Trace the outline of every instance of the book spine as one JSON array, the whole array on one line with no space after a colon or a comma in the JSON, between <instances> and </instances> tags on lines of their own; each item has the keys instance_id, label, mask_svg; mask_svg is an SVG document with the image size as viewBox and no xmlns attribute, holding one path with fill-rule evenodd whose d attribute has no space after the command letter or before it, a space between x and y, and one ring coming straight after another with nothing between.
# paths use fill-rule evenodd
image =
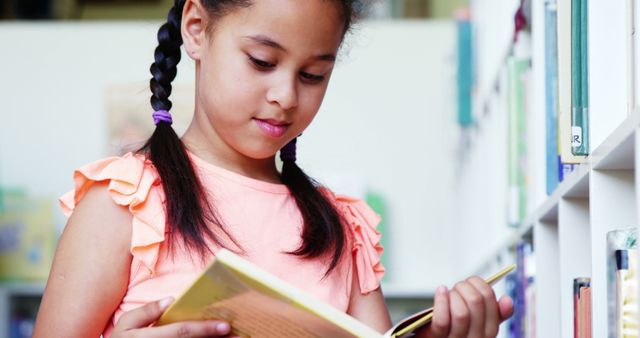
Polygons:
<instances>
[{"instance_id":1,"label":"book spine","mask_svg":"<svg viewBox=\"0 0 640 338\"><path fill-rule=\"evenodd\" d=\"M586 321L590 314L591 309L586 307L586 300L584 296L584 289L590 287L590 278L581 277L579 278L575 278L573 282L574 316L574 338L585 338L590 337L590 333L587 333L587 326L591 326Z\"/></svg>"},{"instance_id":2,"label":"book spine","mask_svg":"<svg viewBox=\"0 0 640 338\"><path fill-rule=\"evenodd\" d=\"M573 98L572 65L572 41L572 22L572 0L557 0L557 28L558 70L558 118L559 140L559 151L562 163L569 164L577 164L585 161L587 157L574 155L572 151L572 102Z\"/></svg>"},{"instance_id":3,"label":"book spine","mask_svg":"<svg viewBox=\"0 0 640 338\"><path fill-rule=\"evenodd\" d=\"M457 20L457 85L458 107L458 123L464 127L472 124L472 97L471 93L473 80L472 31L471 21L467 18Z\"/></svg>"},{"instance_id":4,"label":"book spine","mask_svg":"<svg viewBox=\"0 0 640 338\"><path fill-rule=\"evenodd\" d=\"M624 249L615 250L616 269L615 282L615 308L616 312L615 319L615 333L616 337L623 338L623 331L624 303L625 297L623 288L624 282L627 277L629 268L628 263L628 250Z\"/></svg>"},{"instance_id":5,"label":"book spine","mask_svg":"<svg viewBox=\"0 0 640 338\"><path fill-rule=\"evenodd\" d=\"M571 0L571 86L572 90L571 99L571 150L573 155L584 155L580 153L584 143L583 130L584 122L582 119L582 105L583 101L582 96L582 73L583 69L582 64L582 45L583 41L581 36L582 30L582 0Z\"/></svg>"},{"instance_id":6,"label":"book spine","mask_svg":"<svg viewBox=\"0 0 640 338\"><path fill-rule=\"evenodd\" d=\"M572 107L572 141L571 145L573 155L582 156L588 155L589 144L588 129L588 81L587 16L587 0L573 0L572 3Z\"/></svg>"},{"instance_id":7,"label":"book spine","mask_svg":"<svg viewBox=\"0 0 640 338\"><path fill-rule=\"evenodd\" d=\"M508 180L509 207L508 218L509 224L514 227L519 225L526 215L527 207L527 125L525 89L528 78L530 66L530 59L521 57L510 57L508 63L508 113L509 119L508 124L509 134L508 171L509 175Z\"/></svg>"},{"instance_id":8,"label":"book spine","mask_svg":"<svg viewBox=\"0 0 640 338\"><path fill-rule=\"evenodd\" d=\"M545 75L546 131L546 194L551 195L560 181L560 172L559 168L561 164L558 153L558 84L557 61L557 5L555 0L547 0L545 3Z\"/></svg>"},{"instance_id":9,"label":"book spine","mask_svg":"<svg viewBox=\"0 0 640 338\"><path fill-rule=\"evenodd\" d=\"M535 281L535 256L533 252L531 243L524 241L516 244L516 256L517 268L516 273L507 276L507 293L512 297L514 305L514 312L508 324L508 337L513 338L535 337L535 289L534 285Z\"/></svg>"}]
</instances>

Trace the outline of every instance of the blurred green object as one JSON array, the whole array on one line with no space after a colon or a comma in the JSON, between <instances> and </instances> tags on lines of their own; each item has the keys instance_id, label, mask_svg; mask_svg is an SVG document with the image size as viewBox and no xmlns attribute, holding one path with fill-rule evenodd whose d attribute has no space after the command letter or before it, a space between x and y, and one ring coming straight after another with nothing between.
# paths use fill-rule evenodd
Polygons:
<instances>
[{"instance_id":1,"label":"blurred green object","mask_svg":"<svg viewBox=\"0 0 640 338\"><path fill-rule=\"evenodd\" d=\"M388 245L389 241L388 237L389 233L387 225L388 217L388 210L387 205L383 196L375 192L370 191L366 195L365 199L368 205L381 217L381 221L378 225L377 230L382 234L381 243L384 249L384 252L381 258L382 265L386 267L388 260L388 256L390 252L390 249ZM389 280L388 268L382 280Z\"/></svg>"},{"instance_id":2,"label":"blurred green object","mask_svg":"<svg viewBox=\"0 0 640 338\"><path fill-rule=\"evenodd\" d=\"M4 187L0 185L0 214L6 213L7 202L12 199L21 198L25 198L26 196L24 189L17 188L11 187L13 188Z\"/></svg>"}]
</instances>

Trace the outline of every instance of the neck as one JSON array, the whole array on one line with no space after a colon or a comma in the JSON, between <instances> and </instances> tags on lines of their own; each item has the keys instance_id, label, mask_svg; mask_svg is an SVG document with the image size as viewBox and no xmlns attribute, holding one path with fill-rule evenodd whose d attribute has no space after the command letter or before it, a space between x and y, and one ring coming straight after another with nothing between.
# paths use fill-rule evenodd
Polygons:
<instances>
[{"instance_id":1,"label":"neck","mask_svg":"<svg viewBox=\"0 0 640 338\"><path fill-rule=\"evenodd\" d=\"M188 150L196 156L210 163L241 175L255 179L272 183L282 183L275 164L275 156L263 159L256 159L245 156L229 146L218 135L208 124L199 122L199 114L196 112L195 116L187 130L183 136L182 140Z\"/></svg>"}]
</instances>

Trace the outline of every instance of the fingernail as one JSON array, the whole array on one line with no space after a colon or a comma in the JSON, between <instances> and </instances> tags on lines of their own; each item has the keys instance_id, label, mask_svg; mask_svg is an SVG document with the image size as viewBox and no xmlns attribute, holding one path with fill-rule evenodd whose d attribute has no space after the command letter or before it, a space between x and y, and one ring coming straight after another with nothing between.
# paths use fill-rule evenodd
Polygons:
<instances>
[{"instance_id":1,"label":"fingernail","mask_svg":"<svg viewBox=\"0 0 640 338\"><path fill-rule=\"evenodd\" d=\"M436 292L442 295L445 295L447 292L447 287L443 285L439 286L436 290Z\"/></svg>"},{"instance_id":2,"label":"fingernail","mask_svg":"<svg viewBox=\"0 0 640 338\"><path fill-rule=\"evenodd\" d=\"M167 297L159 301L159 303L158 303L161 310L163 311L173 302L174 298L172 297Z\"/></svg>"},{"instance_id":3,"label":"fingernail","mask_svg":"<svg viewBox=\"0 0 640 338\"><path fill-rule=\"evenodd\" d=\"M223 322L216 325L216 331L221 334L225 334L229 332L230 328L230 326L228 323L224 322Z\"/></svg>"}]
</instances>

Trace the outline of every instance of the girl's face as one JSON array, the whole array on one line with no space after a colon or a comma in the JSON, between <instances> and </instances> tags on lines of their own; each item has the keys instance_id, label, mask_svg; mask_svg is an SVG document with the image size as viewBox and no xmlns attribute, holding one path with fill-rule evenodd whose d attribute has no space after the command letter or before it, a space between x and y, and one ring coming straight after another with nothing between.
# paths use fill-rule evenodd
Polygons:
<instances>
[{"instance_id":1,"label":"girl's face","mask_svg":"<svg viewBox=\"0 0 640 338\"><path fill-rule=\"evenodd\" d=\"M199 46L197 40L189 41L189 34L203 30L206 21L199 26L190 27L190 21L183 19L183 36L187 35L185 47L192 58L196 59L196 122L214 145L253 159L264 159L273 157L278 150L301 133L311 122L318 111L326 91L338 49L342 39L344 23L337 0L256 0L250 7L238 7L211 24ZM190 11L185 8L185 16Z\"/></svg>"}]
</instances>

